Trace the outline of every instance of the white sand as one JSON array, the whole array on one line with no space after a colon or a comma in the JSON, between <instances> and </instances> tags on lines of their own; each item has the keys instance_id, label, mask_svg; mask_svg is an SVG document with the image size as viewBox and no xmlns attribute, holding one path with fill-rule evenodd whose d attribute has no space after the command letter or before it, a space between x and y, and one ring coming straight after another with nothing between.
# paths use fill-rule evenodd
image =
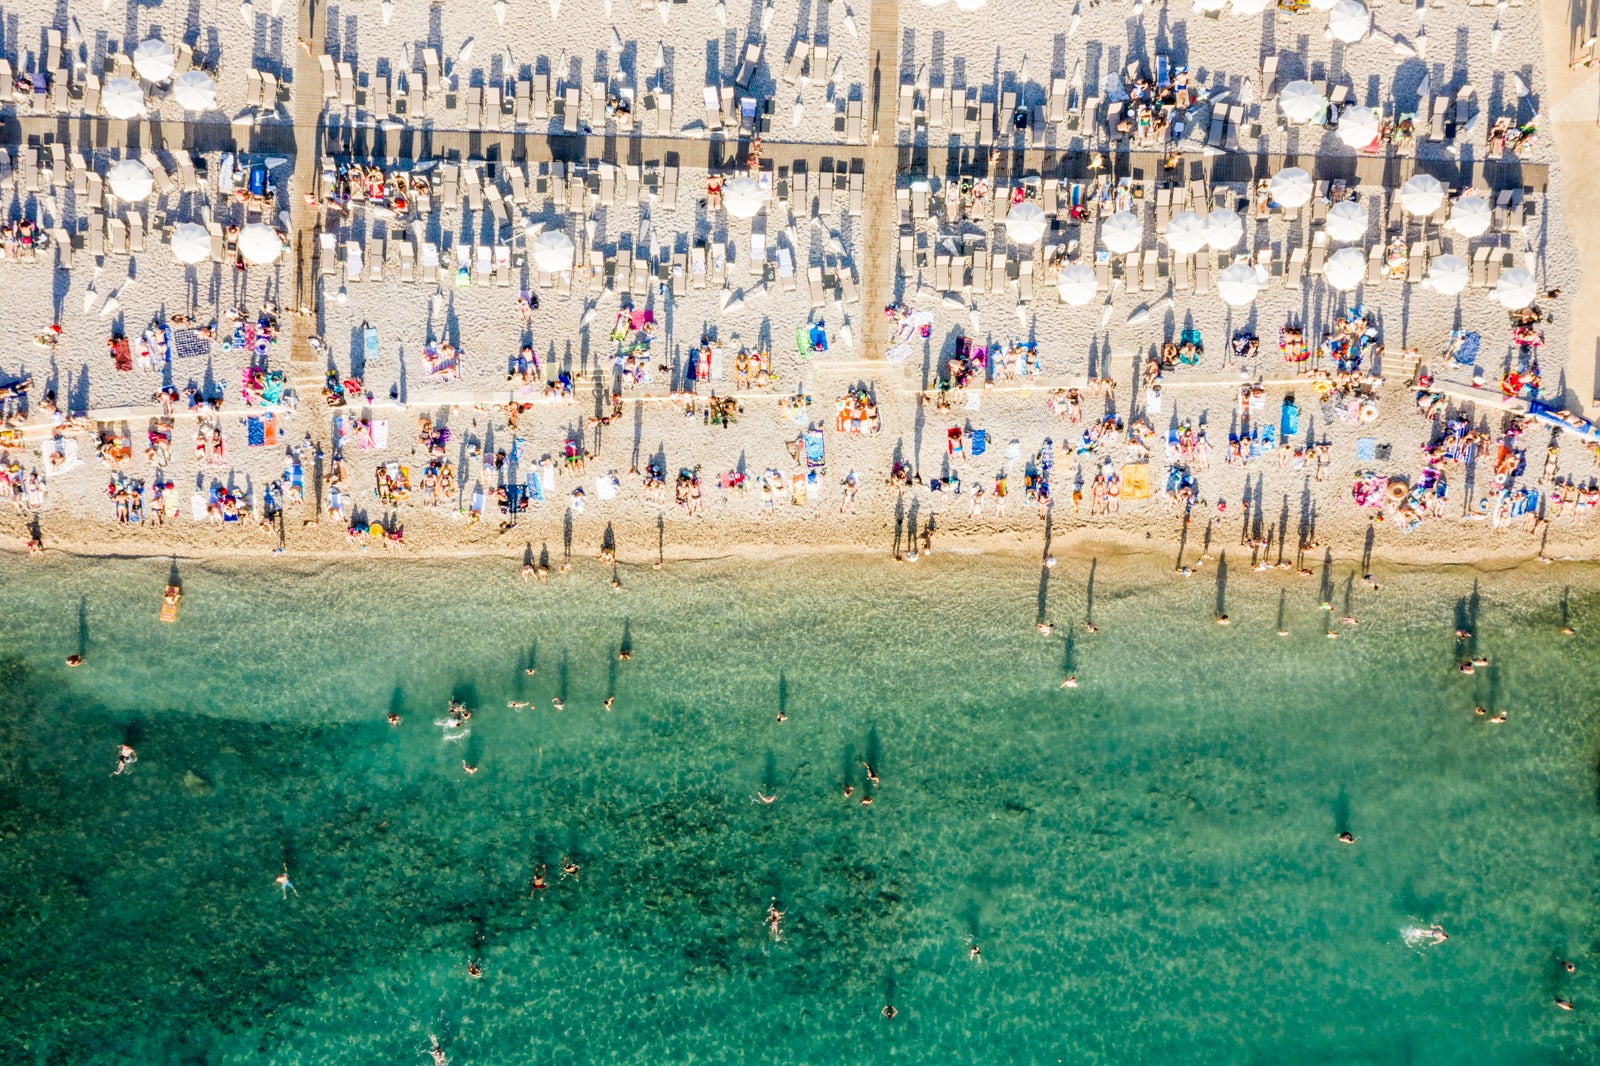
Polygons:
<instances>
[{"instance_id":1,"label":"white sand","mask_svg":"<svg viewBox=\"0 0 1600 1066\"><path fill-rule=\"evenodd\" d=\"M834 398L850 387L871 387L882 405L885 433L873 441L828 432L828 469L806 504L762 520L758 493L724 494L712 486L723 469L799 471L786 448L803 427L754 393L734 429L711 428L657 398L674 384L673 369L659 375L616 426L585 427L597 410L594 372L610 366L609 326L622 299L612 291L586 301L543 292L529 338L551 365L585 375L574 406L536 406L522 418L523 464L577 439L600 456L588 465L586 508L576 519L575 550L591 551L609 522L632 560L654 553L659 510L625 474L660 453L669 472L701 464L708 478L706 520L691 519L666 504L668 554L854 542L887 550L899 499L882 482L896 454L934 478L945 472L944 431L950 424L989 429L990 453L955 464L968 489L1010 467L1013 497L1008 520L966 518L968 498L915 491L903 504L988 548L1026 544L1040 526L1021 498L1022 463L1005 459L1012 440L1025 460L1049 436L1058 444L1055 530L1142 543L1147 528L1173 534L1159 501L1126 505L1116 520L1068 514L1075 460L1060 453L1069 431L1044 409L1049 387L1080 382L1091 368L1119 379L1118 412L1148 404L1132 387L1134 358L1185 325L1201 329L1209 352L1200 367L1171 375L1156 428L1203 418L1210 426L1214 468L1198 477L1208 502L1260 492L1273 525L1286 495L1297 513L1308 470L1281 470L1269 459L1242 470L1221 464L1235 389L1218 371L1230 331L1254 327L1267 349L1253 371L1282 373L1271 343L1291 315L1313 336L1356 298L1378 314L1389 349L1416 346L1427 362L1455 326L1481 331L1491 381L1511 352L1505 314L1472 289L1458 300L1394 282L1341 298L1313 280L1298 294L1273 280L1252 309L1231 312L1214 296L1180 297L1167 310L1162 293L1115 293L1106 329L1100 306L1061 306L1039 272L1038 297L1019 320L1015 292L979 295L957 309L932 296L933 340L898 368L842 341L846 323L860 345L866 305L808 307L805 267L851 263L865 287L862 220L843 215L844 195L818 227L798 203L793 231L778 204L754 220L770 248L792 246L798 274L794 293L767 291L750 272L750 224L699 208L705 174L683 170L677 210L650 207L647 238L637 204L595 209L592 245L606 254L642 243L681 253L698 241L728 243L737 311L720 312L724 293L709 287L675 299L654 290L638 300L662 323L654 356L677 369L708 328L730 349L770 344L780 380L772 395L806 391L812 420L831 426ZM405 460L419 481L413 418L447 416L466 494L478 472L465 447L509 448L503 413L482 408L443 412L443 398L508 399L507 362L524 340L514 296L532 282L519 270L511 286L446 287L433 314L433 286L401 283L392 250L384 282L323 283L320 326L339 372L348 374L363 320L378 325L382 354L365 379L391 432L387 450L350 453L352 482L366 493L376 461ZM372 3L330 19L329 48L364 74L420 68L419 47L436 46L452 63L467 36L475 43L460 73L470 82L563 65L587 89L595 74L636 85L653 76L655 41L665 43L678 127L698 120L708 61L726 79L755 10L731 11L725 32L704 0L671 8L668 24L619 0L612 14L627 47L616 57L599 2L565 3L552 35L546 6L497 27L492 4L398 2L388 29ZM1081 54L1087 81L1128 62L1126 6L1085 8L1075 37L1059 41L1072 5L1039 1L966 12L901 6L902 78L971 85L992 98L999 70L1011 79L1028 56L1027 101L1043 103L1050 75L1069 76ZM56 359L64 396L87 367L89 406L140 403L161 384L158 374L114 374L103 346L107 323L81 312L86 287L118 292L130 331L158 312L190 308L190 277L160 249L136 258L132 287L121 259L56 275L57 293L35 284L20 290L4 328L8 351L26 353L23 370L49 375L30 339L61 303L66 334ZM1362 103L1413 96L1424 66L1377 42L1333 48L1320 36L1324 16L1203 20L1178 7L1145 11L1139 58L1163 49L1211 85L1255 77L1265 31L1278 49L1302 48L1315 75L1348 80ZM1332 443L1331 479L1310 485L1319 533L1354 551L1367 522L1348 502L1356 438L1369 433L1394 447L1391 461L1358 465L1414 477L1425 430L1401 381L1387 384L1376 430L1329 422L1300 385L1301 433ZM89 439L85 466L54 481L46 540L96 551L263 551L276 541L247 531L115 529ZM1534 9L1507 9L1499 55L1488 51L1494 8L1428 8L1429 72L1436 93L1472 81L1485 108L1506 100L1511 57L1539 56ZM992 343L1032 338L1044 356L1045 376L1028 389L1000 382L975 409L940 416L914 399L960 331ZM1570 343L1561 329L1578 283L1558 165L1528 235L1505 240L1545 287L1563 288L1540 360L1550 387L1559 379ZM284 443L329 432L321 398L306 389L276 448L244 449L241 406L231 401L224 420L234 461L227 471L197 465L181 422L169 473L182 494L217 477L256 492L284 469ZM536 508L505 538L492 511L471 531L453 508L401 507L409 551L518 550L525 539L559 541L566 507L556 499ZM851 94L868 82L866 11L858 11L859 39L841 32L842 5L778 5L756 91L780 73L796 28L824 25ZM1403 538L1384 529L1379 552L1410 558L1532 554L1538 542L1449 518ZM505 233L485 214L435 212L424 224L424 239L452 246L516 239L525 221L566 230L583 250L589 243L580 221L538 197ZM287 270L251 271L236 295L233 275L203 268L194 280L202 307L257 302L287 280ZM810 86L802 125L792 128L783 92L770 138L839 142L820 84ZM439 384L423 377L420 347L439 335L462 344L465 380ZM312 508L290 513L290 549L345 551L342 526L299 527ZM1278 220L1247 228L1247 245L1283 255L1305 241L1298 227ZM364 208L337 222L341 240L397 234L396 222ZM826 320L834 346L826 358L799 359L793 332L815 316ZM1550 552L1588 554L1586 531L1564 516L1551 532ZM1311 146L1297 133L1269 135L1262 148L1347 153L1332 135ZM1417 16L1411 7L1378 6L1378 27L1414 38ZM838 518L838 481L853 469L862 479L857 518ZM243 356L218 354L209 372L235 397ZM618 499L598 500L593 476L613 468L625 477ZM1562 468L1589 477L1593 461L1568 438ZM162 202L169 223L199 217L200 203ZM1529 475L1537 476L1544 433L1530 434ZM1147 301L1157 308L1144 325L1128 327L1129 313ZM1522 77L1542 93L1542 65L1529 58ZM455 125L441 98L429 107L428 121ZM5 263L0 270L42 277L47 267ZM1469 502L1453 469L1452 515ZM1267 419L1274 422L1283 385L1272 384ZM144 422L132 420L126 429L142 447ZM69 192L55 210L76 219ZM1487 113L1469 142L1479 153ZM1077 236L1071 228L1046 238L1049 244ZM1533 159L1555 162L1547 141ZM1446 231L1444 251L1466 250ZM1285 57L1279 84L1298 71ZM952 39L968 60L958 71ZM1156 246L1146 206L1147 246ZM408 409L389 406L391 389Z\"/></svg>"}]
</instances>

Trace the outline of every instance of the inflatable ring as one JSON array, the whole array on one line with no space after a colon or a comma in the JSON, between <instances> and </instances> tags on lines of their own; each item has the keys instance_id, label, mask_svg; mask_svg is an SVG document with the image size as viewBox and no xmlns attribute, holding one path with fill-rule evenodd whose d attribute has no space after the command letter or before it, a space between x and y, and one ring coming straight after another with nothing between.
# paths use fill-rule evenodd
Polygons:
<instances>
[{"instance_id":1,"label":"inflatable ring","mask_svg":"<svg viewBox=\"0 0 1600 1066\"><path fill-rule=\"evenodd\" d=\"M1369 400L1363 403L1360 408L1360 421L1368 423L1375 421L1378 416L1378 409L1376 403Z\"/></svg>"},{"instance_id":2,"label":"inflatable ring","mask_svg":"<svg viewBox=\"0 0 1600 1066\"><path fill-rule=\"evenodd\" d=\"M1397 503L1406 498L1409 493L1409 487L1403 479L1391 479L1388 484L1387 491L1390 500Z\"/></svg>"}]
</instances>

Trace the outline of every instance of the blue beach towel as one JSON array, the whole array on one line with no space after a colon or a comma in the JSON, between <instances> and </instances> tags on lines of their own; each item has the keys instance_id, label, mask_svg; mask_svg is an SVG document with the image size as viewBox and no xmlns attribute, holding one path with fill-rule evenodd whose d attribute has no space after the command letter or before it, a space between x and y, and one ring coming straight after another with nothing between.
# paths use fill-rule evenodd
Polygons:
<instances>
[{"instance_id":1,"label":"blue beach towel","mask_svg":"<svg viewBox=\"0 0 1600 1066\"><path fill-rule=\"evenodd\" d=\"M970 432L970 454L975 457L983 455L986 451L987 443L987 430L975 429Z\"/></svg>"},{"instance_id":2,"label":"blue beach towel","mask_svg":"<svg viewBox=\"0 0 1600 1066\"><path fill-rule=\"evenodd\" d=\"M1376 438L1364 437L1358 439L1356 451L1358 460L1367 461L1375 460Z\"/></svg>"},{"instance_id":3,"label":"blue beach towel","mask_svg":"<svg viewBox=\"0 0 1600 1066\"><path fill-rule=\"evenodd\" d=\"M808 429L805 435L805 450L808 467L818 467L824 465L824 437L822 431L818 429Z\"/></svg>"},{"instance_id":4,"label":"blue beach towel","mask_svg":"<svg viewBox=\"0 0 1600 1066\"><path fill-rule=\"evenodd\" d=\"M538 471L528 474L526 481L532 500L541 503L545 501L545 497L543 489L542 480Z\"/></svg>"}]
</instances>

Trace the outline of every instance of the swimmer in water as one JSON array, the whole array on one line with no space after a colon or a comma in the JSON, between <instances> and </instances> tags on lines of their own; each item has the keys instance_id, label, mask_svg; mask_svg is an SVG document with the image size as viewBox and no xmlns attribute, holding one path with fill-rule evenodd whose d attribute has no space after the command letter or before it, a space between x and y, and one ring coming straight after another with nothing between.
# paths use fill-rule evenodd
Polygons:
<instances>
[{"instance_id":1,"label":"swimmer in water","mask_svg":"<svg viewBox=\"0 0 1600 1066\"><path fill-rule=\"evenodd\" d=\"M604 709L608 711L612 710L615 698L615 696L608 696L604 701L603 705Z\"/></svg>"},{"instance_id":2,"label":"swimmer in water","mask_svg":"<svg viewBox=\"0 0 1600 1066\"><path fill-rule=\"evenodd\" d=\"M1471 675L1475 673L1475 666L1470 662L1464 662L1458 665L1459 672L1466 675Z\"/></svg>"},{"instance_id":3,"label":"swimmer in water","mask_svg":"<svg viewBox=\"0 0 1600 1066\"><path fill-rule=\"evenodd\" d=\"M1037 624L1036 628L1041 635L1049 636L1053 631L1053 624L1042 621Z\"/></svg>"},{"instance_id":4,"label":"swimmer in water","mask_svg":"<svg viewBox=\"0 0 1600 1066\"><path fill-rule=\"evenodd\" d=\"M84 661L83 656L78 654L73 654L66 657L65 664L70 668L82 665Z\"/></svg>"},{"instance_id":5,"label":"swimmer in water","mask_svg":"<svg viewBox=\"0 0 1600 1066\"><path fill-rule=\"evenodd\" d=\"M781 939L781 929L780 924L785 912L779 910L776 906L775 896L769 903L766 918L771 938L775 941Z\"/></svg>"},{"instance_id":6,"label":"swimmer in water","mask_svg":"<svg viewBox=\"0 0 1600 1066\"><path fill-rule=\"evenodd\" d=\"M570 877L576 880L579 877L580 869L579 865L568 858L564 858L562 865L562 879Z\"/></svg>"},{"instance_id":7,"label":"swimmer in water","mask_svg":"<svg viewBox=\"0 0 1600 1066\"><path fill-rule=\"evenodd\" d=\"M1192 567L1185 565L1174 568L1174 572L1182 576L1188 577L1193 575L1195 571Z\"/></svg>"},{"instance_id":8,"label":"swimmer in water","mask_svg":"<svg viewBox=\"0 0 1600 1066\"><path fill-rule=\"evenodd\" d=\"M462 768L465 774L469 776L475 775L480 768L463 760L462 764Z\"/></svg>"},{"instance_id":9,"label":"swimmer in water","mask_svg":"<svg viewBox=\"0 0 1600 1066\"><path fill-rule=\"evenodd\" d=\"M481 966L475 961L468 963L467 973L470 978L481 978L482 974Z\"/></svg>"},{"instance_id":10,"label":"swimmer in water","mask_svg":"<svg viewBox=\"0 0 1600 1066\"><path fill-rule=\"evenodd\" d=\"M525 580L535 575L536 571L534 566L530 563L523 566L521 570L521 577Z\"/></svg>"},{"instance_id":11,"label":"swimmer in water","mask_svg":"<svg viewBox=\"0 0 1600 1066\"><path fill-rule=\"evenodd\" d=\"M511 709L520 709L527 708L530 704L526 701L508 701L507 707Z\"/></svg>"},{"instance_id":12,"label":"swimmer in water","mask_svg":"<svg viewBox=\"0 0 1600 1066\"><path fill-rule=\"evenodd\" d=\"M1344 844L1352 844L1356 842L1357 838L1354 834L1347 830L1338 833L1338 841Z\"/></svg>"},{"instance_id":13,"label":"swimmer in water","mask_svg":"<svg viewBox=\"0 0 1600 1066\"><path fill-rule=\"evenodd\" d=\"M298 892L290 879L288 872L287 864L285 862L282 873L275 878L275 882L280 888L282 894L282 898L287 899L288 895L291 891L298 897Z\"/></svg>"},{"instance_id":14,"label":"swimmer in water","mask_svg":"<svg viewBox=\"0 0 1600 1066\"><path fill-rule=\"evenodd\" d=\"M872 797L869 795L863 795L859 805L866 806L870 806L873 801Z\"/></svg>"},{"instance_id":15,"label":"swimmer in water","mask_svg":"<svg viewBox=\"0 0 1600 1066\"><path fill-rule=\"evenodd\" d=\"M1563 960L1561 964L1566 973L1570 974L1576 972L1576 966L1572 961Z\"/></svg>"},{"instance_id":16,"label":"swimmer in water","mask_svg":"<svg viewBox=\"0 0 1600 1066\"><path fill-rule=\"evenodd\" d=\"M755 794L755 798L765 805L770 805L775 802L777 797L776 793L769 795L763 793L758 790Z\"/></svg>"},{"instance_id":17,"label":"swimmer in water","mask_svg":"<svg viewBox=\"0 0 1600 1066\"><path fill-rule=\"evenodd\" d=\"M1487 714L1487 708L1480 706L1475 706L1474 711L1476 715L1483 716Z\"/></svg>"},{"instance_id":18,"label":"swimmer in water","mask_svg":"<svg viewBox=\"0 0 1600 1066\"><path fill-rule=\"evenodd\" d=\"M1486 657L1476 657L1471 660L1471 664L1475 667L1486 667L1490 664Z\"/></svg>"},{"instance_id":19,"label":"swimmer in water","mask_svg":"<svg viewBox=\"0 0 1600 1066\"><path fill-rule=\"evenodd\" d=\"M891 1003L882 1008L881 1013L884 1018L891 1021L897 1016L898 1011Z\"/></svg>"},{"instance_id":20,"label":"swimmer in water","mask_svg":"<svg viewBox=\"0 0 1600 1066\"><path fill-rule=\"evenodd\" d=\"M447 1066L448 1061L436 1035L430 1034L431 1046L429 1050L434 1066Z\"/></svg>"},{"instance_id":21,"label":"swimmer in water","mask_svg":"<svg viewBox=\"0 0 1600 1066\"><path fill-rule=\"evenodd\" d=\"M530 898L537 893L541 893L545 891L547 887L546 880L546 865L540 864L535 873L530 890Z\"/></svg>"},{"instance_id":22,"label":"swimmer in water","mask_svg":"<svg viewBox=\"0 0 1600 1066\"><path fill-rule=\"evenodd\" d=\"M1507 712L1503 710L1487 718L1487 721L1493 724L1504 724L1507 720Z\"/></svg>"},{"instance_id":23,"label":"swimmer in water","mask_svg":"<svg viewBox=\"0 0 1600 1066\"><path fill-rule=\"evenodd\" d=\"M1286 629L1279 629L1276 634L1280 637L1286 637L1289 635L1289 631Z\"/></svg>"},{"instance_id":24,"label":"swimmer in water","mask_svg":"<svg viewBox=\"0 0 1600 1066\"><path fill-rule=\"evenodd\" d=\"M970 947L969 952L969 960L975 963L982 963L981 949L978 943L974 942Z\"/></svg>"},{"instance_id":25,"label":"swimmer in water","mask_svg":"<svg viewBox=\"0 0 1600 1066\"><path fill-rule=\"evenodd\" d=\"M1097 634L1099 631L1098 627L1090 621L1085 621L1084 625L1086 632L1093 634Z\"/></svg>"},{"instance_id":26,"label":"swimmer in water","mask_svg":"<svg viewBox=\"0 0 1600 1066\"><path fill-rule=\"evenodd\" d=\"M1359 624L1358 620L1353 616L1348 615L1343 617L1343 621L1345 625L1355 626Z\"/></svg>"},{"instance_id":27,"label":"swimmer in water","mask_svg":"<svg viewBox=\"0 0 1600 1066\"><path fill-rule=\"evenodd\" d=\"M113 772L113 776L120 776L126 771L128 767L137 761L137 754L132 747L124 743L119 745L116 766Z\"/></svg>"},{"instance_id":28,"label":"swimmer in water","mask_svg":"<svg viewBox=\"0 0 1600 1066\"><path fill-rule=\"evenodd\" d=\"M867 780L872 784L876 786L880 783L879 778L873 768L869 763L863 762L862 765L866 771Z\"/></svg>"},{"instance_id":29,"label":"swimmer in water","mask_svg":"<svg viewBox=\"0 0 1600 1066\"><path fill-rule=\"evenodd\" d=\"M1338 639L1339 635L1337 631L1331 629L1325 630L1328 639Z\"/></svg>"},{"instance_id":30,"label":"swimmer in water","mask_svg":"<svg viewBox=\"0 0 1600 1066\"><path fill-rule=\"evenodd\" d=\"M391 711L386 715L386 720L391 727L398 727L401 723L401 717L396 713Z\"/></svg>"},{"instance_id":31,"label":"swimmer in water","mask_svg":"<svg viewBox=\"0 0 1600 1066\"><path fill-rule=\"evenodd\" d=\"M1454 631L1457 640L1463 641L1471 639L1472 633L1464 629L1458 628Z\"/></svg>"},{"instance_id":32,"label":"swimmer in water","mask_svg":"<svg viewBox=\"0 0 1600 1066\"><path fill-rule=\"evenodd\" d=\"M781 710L777 712L776 720L780 723L788 721L788 717L786 713Z\"/></svg>"},{"instance_id":33,"label":"swimmer in water","mask_svg":"<svg viewBox=\"0 0 1600 1066\"><path fill-rule=\"evenodd\" d=\"M1434 944L1442 943L1448 939L1448 936L1441 925L1434 924L1426 933Z\"/></svg>"},{"instance_id":34,"label":"swimmer in water","mask_svg":"<svg viewBox=\"0 0 1600 1066\"><path fill-rule=\"evenodd\" d=\"M853 785L846 784L843 789L843 794L844 798L848 799L852 797L855 791Z\"/></svg>"},{"instance_id":35,"label":"swimmer in water","mask_svg":"<svg viewBox=\"0 0 1600 1066\"><path fill-rule=\"evenodd\" d=\"M631 661L632 655L630 650L619 650L618 655L619 661Z\"/></svg>"},{"instance_id":36,"label":"swimmer in water","mask_svg":"<svg viewBox=\"0 0 1600 1066\"><path fill-rule=\"evenodd\" d=\"M1555 1005L1559 1008L1566 1011L1570 1011L1574 1009L1571 1002L1557 995L1554 1000Z\"/></svg>"},{"instance_id":37,"label":"swimmer in water","mask_svg":"<svg viewBox=\"0 0 1600 1066\"><path fill-rule=\"evenodd\" d=\"M1572 626L1568 625L1563 627L1561 631L1562 635L1570 636L1574 635L1576 631Z\"/></svg>"},{"instance_id":38,"label":"swimmer in water","mask_svg":"<svg viewBox=\"0 0 1600 1066\"><path fill-rule=\"evenodd\" d=\"M1074 689L1078 687L1078 680L1075 674L1067 678L1060 684L1060 688L1065 689Z\"/></svg>"},{"instance_id":39,"label":"swimmer in water","mask_svg":"<svg viewBox=\"0 0 1600 1066\"><path fill-rule=\"evenodd\" d=\"M552 706L559 711L564 710L564 701L558 697L552 699Z\"/></svg>"},{"instance_id":40,"label":"swimmer in water","mask_svg":"<svg viewBox=\"0 0 1600 1066\"><path fill-rule=\"evenodd\" d=\"M530 676L536 674L536 667L531 666L524 669L524 674Z\"/></svg>"}]
</instances>

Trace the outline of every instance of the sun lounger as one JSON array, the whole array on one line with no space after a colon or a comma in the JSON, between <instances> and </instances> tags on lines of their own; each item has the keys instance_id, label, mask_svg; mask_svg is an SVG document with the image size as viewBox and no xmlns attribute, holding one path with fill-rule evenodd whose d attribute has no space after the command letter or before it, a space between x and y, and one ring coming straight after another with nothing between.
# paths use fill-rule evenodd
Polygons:
<instances>
[{"instance_id":1,"label":"sun lounger","mask_svg":"<svg viewBox=\"0 0 1600 1066\"><path fill-rule=\"evenodd\" d=\"M322 82L322 94L325 99L337 98L339 91L339 77L331 55L323 53L318 55L318 60ZM247 76L247 86L255 81Z\"/></svg>"},{"instance_id":2,"label":"sun lounger","mask_svg":"<svg viewBox=\"0 0 1600 1066\"><path fill-rule=\"evenodd\" d=\"M648 296L650 287L649 282L650 269L648 261L642 254L634 258L630 289L633 296L640 297Z\"/></svg>"},{"instance_id":3,"label":"sun lounger","mask_svg":"<svg viewBox=\"0 0 1600 1066\"><path fill-rule=\"evenodd\" d=\"M472 131L482 129L482 87L468 86L463 90L464 102L464 124L467 130Z\"/></svg>"},{"instance_id":4,"label":"sun lounger","mask_svg":"<svg viewBox=\"0 0 1600 1066\"><path fill-rule=\"evenodd\" d=\"M896 116L897 124L908 125L912 123L915 111L914 104L914 85L910 82L903 82L900 87Z\"/></svg>"},{"instance_id":5,"label":"sun lounger","mask_svg":"<svg viewBox=\"0 0 1600 1066\"><path fill-rule=\"evenodd\" d=\"M107 252L112 255L128 255L128 248L127 227L123 220L115 218L108 218L106 224Z\"/></svg>"},{"instance_id":6,"label":"sun lounger","mask_svg":"<svg viewBox=\"0 0 1600 1066\"><path fill-rule=\"evenodd\" d=\"M1385 275L1384 250L1382 245L1375 244L1369 248L1366 281L1369 285L1381 283Z\"/></svg>"},{"instance_id":7,"label":"sun lounger","mask_svg":"<svg viewBox=\"0 0 1600 1066\"><path fill-rule=\"evenodd\" d=\"M1491 249L1488 256L1487 267L1486 287L1491 289L1495 287L1500 279L1502 267L1509 265L1510 254Z\"/></svg>"},{"instance_id":8,"label":"sun lounger","mask_svg":"<svg viewBox=\"0 0 1600 1066\"><path fill-rule=\"evenodd\" d=\"M103 216L96 214L90 214L88 221L87 233L89 254L96 259L102 258L106 255L105 240L105 224Z\"/></svg>"},{"instance_id":9,"label":"sun lounger","mask_svg":"<svg viewBox=\"0 0 1600 1066\"><path fill-rule=\"evenodd\" d=\"M416 282L415 271L415 247L411 240L407 239L401 241L398 248L399 258L399 278L402 283L412 283Z\"/></svg>"},{"instance_id":10,"label":"sun lounger","mask_svg":"<svg viewBox=\"0 0 1600 1066\"><path fill-rule=\"evenodd\" d=\"M822 278L822 269L816 266L808 267L807 275L811 308L820 310L824 306L825 296Z\"/></svg>"},{"instance_id":11,"label":"sun lounger","mask_svg":"<svg viewBox=\"0 0 1600 1066\"><path fill-rule=\"evenodd\" d=\"M1307 262L1306 248L1298 247L1292 250L1288 261L1286 273L1286 287L1293 290L1302 290Z\"/></svg>"},{"instance_id":12,"label":"sun lounger","mask_svg":"<svg viewBox=\"0 0 1600 1066\"><path fill-rule=\"evenodd\" d=\"M1327 233L1319 231L1313 235L1308 268L1311 276L1321 276L1326 258L1328 243Z\"/></svg>"},{"instance_id":13,"label":"sun lounger","mask_svg":"<svg viewBox=\"0 0 1600 1066\"><path fill-rule=\"evenodd\" d=\"M783 76L784 83L792 85L798 82L802 75L809 56L810 48L809 42L798 40L792 46L790 55L786 64Z\"/></svg>"},{"instance_id":14,"label":"sun lounger","mask_svg":"<svg viewBox=\"0 0 1600 1066\"><path fill-rule=\"evenodd\" d=\"M862 101L858 100L851 100L846 103L845 114L845 132L846 142L850 144L864 144L863 130L864 108Z\"/></svg>"},{"instance_id":15,"label":"sun lounger","mask_svg":"<svg viewBox=\"0 0 1600 1066\"><path fill-rule=\"evenodd\" d=\"M977 142L980 147L992 147L995 141L996 129L996 104L991 101L982 101L980 105L977 132Z\"/></svg>"},{"instance_id":16,"label":"sun lounger","mask_svg":"<svg viewBox=\"0 0 1600 1066\"><path fill-rule=\"evenodd\" d=\"M128 237L130 254L142 254L144 247L144 239L145 227L142 215L136 211L129 211L127 217Z\"/></svg>"},{"instance_id":17,"label":"sun lounger","mask_svg":"<svg viewBox=\"0 0 1600 1066\"><path fill-rule=\"evenodd\" d=\"M198 176L193 158L188 151L182 151L176 156L179 170L179 186L185 194L199 192L199 185Z\"/></svg>"},{"instance_id":18,"label":"sun lounger","mask_svg":"<svg viewBox=\"0 0 1600 1066\"><path fill-rule=\"evenodd\" d=\"M1422 241L1416 241L1411 244L1409 251L1406 281L1411 284L1420 283L1423 279L1426 262L1426 243Z\"/></svg>"},{"instance_id":19,"label":"sun lounger","mask_svg":"<svg viewBox=\"0 0 1600 1066\"><path fill-rule=\"evenodd\" d=\"M748 88L761 58L762 47L760 43L752 41L747 43L742 60L734 78L734 84L736 88L742 91Z\"/></svg>"},{"instance_id":20,"label":"sun lounger","mask_svg":"<svg viewBox=\"0 0 1600 1066\"><path fill-rule=\"evenodd\" d=\"M546 121L551 117L550 106L550 75L546 72L535 72L532 78L531 87L531 97L532 117L539 121Z\"/></svg>"},{"instance_id":21,"label":"sun lounger","mask_svg":"<svg viewBox=\"0 0 1600 1066\"><path fill-rule=\"evenodd\" d=\"M1197 295L1209 294L1211 287L1210 279L1211 273L1211 258L1209 253L1203 253L1196 257L1195 283L1194 290Z\"/></svg>"},{"instance_id":22,"label":"sun lounger","mask_svg":"<svg viewBox=\"0 0 1600 1066\"><path fill-rule=\"evenodd\" d=\"M928 95L927 121L929 126L935 128L943 128L946 124L946 105L947 91L944 87L931 88Z\"/></svg>"},{"instance_id":23,"label":"sun lounger","mask_svg":"<svg viewBox=\"0 0 1600 1066\"><path fill-rule=\"evenodd\" d=\"M849 215L856 217L860 217L863 211L864 195L864 174L858 171L850 174L849 179Z\"/></svg>"},{"instance_id":24,"label":"sun lounger","mask_svg":"<svg viewBox=\"0 0 1600 1066\"><path fill-rule=\"evenodd\" d=\"M565 89L559 105L560 110L563 121L563 131L569 134L575 134L579 132L580 114L580 90L574 86Z\"/></svg>"},{"instance_id":25,"label":"sun lounger","mask_svg":"<svg viewBox=\"0 0 1600 1066\"><path fill-rule=\"evenodd\" d=\"M1158 266L1158 253L1152 249L1145 255L1143 265L1143 277L1142 286L1145 291L1153 291L1157 289ZM1031 261L1027 264L1031 267Z\"/></svg>"},{"instance_id":26,"label":"sun lounger","mask_svg":"<svg viewBox=\"0 0 1600 1066\"><path fill-rule=\"evenodd\" d=\"M614 277L612 287L616 291L629 291L633 260L632 250L628 248L619 248L616 256Z\"/></svg>"},{"instance_id":27,"label":"sun lounger","mask_svg":"<svg viewBox=\"0 0 1600 1066\"><path fill-rule=\"evenodd\" d=\"M995 251L991 253L989 264L989 291L993 294L997 295L1004 292L1009 279L1014 276L1013 265L1004 251Z\"/></svg>"}]
</instances>

